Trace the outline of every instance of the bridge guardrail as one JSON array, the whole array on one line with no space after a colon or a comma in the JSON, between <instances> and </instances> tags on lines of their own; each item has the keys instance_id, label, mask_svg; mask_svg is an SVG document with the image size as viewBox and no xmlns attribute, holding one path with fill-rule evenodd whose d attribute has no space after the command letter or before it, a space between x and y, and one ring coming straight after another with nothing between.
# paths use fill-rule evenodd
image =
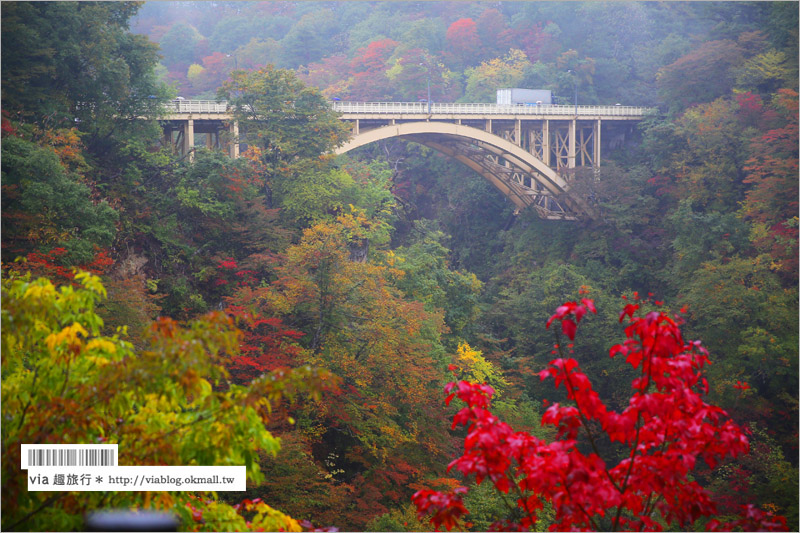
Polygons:
<instances>
[{"instance_id":1,"label":"bridge guardrail","mask_svg":"<svg viewBox=\"0 0 800 533\"><path fill-rule=\"evenodd\" d=\"M529 105L503 105L483 103L431 103L431 114L471 114L482 115L491 114L534 115L575 115L576 107L572 105L557 105L551 104ZM338 101L331 104L335 111L345 114L350 113L422 114L427 114L428 107L426 102L354 102ZM653 112L654 108L615 105L611 106L579 106L577 108L577 115L632 116L641 116Z\"/></svg>"},{"instance_id":2,"label":"bridge guardrail","mask_svg":"<svg viewBox=\"0 0 800 533\"><path fill-rule=\"evenodd\" d=\"M575 105L555 105L551 104L529 105L502 105L483 103L431 103L431 114L455 115L553 115L574 116L576 109ZM345 115L361 113L396 114L427 114L428 107L426 102L358 102L336 101L331 103L333 109ZM229 113L228 106L226 101L176 99L166 104L166 111L176 113ZM612 106L579 106L577 107L577 115L626 116L643 116L653 112L655 108L616 105Z\"/></svg>"},{"instance_id":3,"label":"bridge guardrail","mask_svg":"<svg viewBox=\"0 0 800 533\"><path fill-rule=\"evenodd\" d=\"M166 104L167 111L178 113L228 113L228 106L226 101L219 102L211 100L198 100L176 99Z\"/></svg>"}]
</instances>

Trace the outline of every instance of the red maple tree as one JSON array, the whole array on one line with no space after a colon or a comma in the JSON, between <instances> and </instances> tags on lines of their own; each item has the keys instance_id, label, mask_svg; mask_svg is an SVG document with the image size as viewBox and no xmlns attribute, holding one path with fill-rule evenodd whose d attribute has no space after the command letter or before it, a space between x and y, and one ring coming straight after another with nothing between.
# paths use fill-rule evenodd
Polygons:
<instances>
[{"instance_id":1,"label":"red maple tree","mask_svg":"<svg viewBox=\"0 0 800 533\"><path fill-rule=\"evenodd\" d=\"M633 392L627 408L619 414L607 408L573 358L567 358L557 343L559 356L538 374L542 380L553 377L556 387L563 385L572 405L553 404L545 411L541 422L558 428L558 439L548 443L525 432L516 432L489 410L493 391L488 385L464 382L447 384L447 404L456 396L467 405L454 416L453 428L461 424L467 428L463 454L449 465L467 477L474 476L478 484L488 478L499 493L514 495L519 519L495 522L493 530L531 530L537 522L537 513L548 501L555 511L555 520L549 529L557 531L585 530L620 530L661 531L663 522L686 527L717 512L712 495L689 476L700 458L713 469L723 458L748 453L748 441L744 430L730 420L721 408L706 403L701 395L709 390L701 369L709 363L708 354L699 341L684 341L679 321L658 310L637 317L638 303L627 303L620 316L620 323L627 317L626 340L610 349L611 358L620 355L641 373L632 383ZM429 515L434 526L449 529L459 526L459 519L468 512L463 502L464 486L446 493L425 489L412 496L420 516ZM722 524L712 519L706 525L709 529L786 530L786 519L747 505L738 521ZM580 303L568 302L559 307L546 325L559 321L563 334L573 340L579 323L587 312L595 312L593 300L583 299ZM601 433L625 448L624 458L613 465L602 458L598 446ZM585 453L577 441L581 431L591 452Z\"/></svg>"},{"instance_id":2,"label":"red maple tree","mask_svg":"<svg viewBox=\"0 0 800 533\"><path fill-rule=\"evenodd\" d=\"M368 101L373 100L383 100L389 98L391 94L391 82L386 76L386 72L389 66L388 61L399 43L389 38L371 42L366 48L360 48L357 54L351 62L350 67L353 74L353 82L350 88L349 97L354 100Z\"/></svg>"},{"instance_id":3,"label":"red maple tree","mask_svg":"<svg viewBox=\"0 0 800 533\"><path fill-rule=\"evenodd\" d=\"M479 55L481 43L476 24L474 20L470 18L461 18L450 25L446 31L447 51L446 56L458 64L465 65L471 64Z\"/></svg>"}]
</instances>

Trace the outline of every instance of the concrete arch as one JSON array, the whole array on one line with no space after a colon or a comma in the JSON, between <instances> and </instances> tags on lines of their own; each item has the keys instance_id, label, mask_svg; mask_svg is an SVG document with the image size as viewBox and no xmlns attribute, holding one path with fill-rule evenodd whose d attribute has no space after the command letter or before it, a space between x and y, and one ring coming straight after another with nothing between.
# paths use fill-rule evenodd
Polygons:
<instances>
[{"instance_id":1,"label":"concrete arch","mask_svg":"<svg viewBox=\"0 0 800 533\"><path fill-rule=\"evenodd\" d=\"M566 180L543 162L517 145L489 132L465 125L446 122L419 121L382 126L356 135L336 150L335 154L342 154L362 146L378 141L395 137L401 137L427 146L456 159L487 179L513 202L519 209L534 206L545 197L553 199L560 197L565 199L568 207L561 215L553 216L551 212L547 218L575 218L575 214L587 212L586 206L580 205L562 195L569 189ZM532 188L508 178L509 168L491 161L488 155L503 159L517 172L529 176ZM464 149L465 144L478 148L482 154L482 158Z\"/></svg>"}]
</instances>

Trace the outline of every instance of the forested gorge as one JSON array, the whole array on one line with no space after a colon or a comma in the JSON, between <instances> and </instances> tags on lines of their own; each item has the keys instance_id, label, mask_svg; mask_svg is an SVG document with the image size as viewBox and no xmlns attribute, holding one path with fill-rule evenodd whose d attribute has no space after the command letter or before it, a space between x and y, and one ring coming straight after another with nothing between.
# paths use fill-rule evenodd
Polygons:
<instances>
[{"instance_id":1,"label":"forested gorge","mask_svg":"<svg viewBox=\"0 0 800 533\"><path fill-rule=\"evenodd\" d=\"M612 530L798 529L798 3L787 2L2 2L2 530L81 530L85 512L110 508L161 509L178 514L185 531L325 529L380 531L565 529ZM658 107L623 146L604 156L599 177L577 170L571 192L593 197L599 217L575 221L540 220L532 209L519 212L490 183L460 164L419 144L385 140L342 156L330 155L351 133L330 108L330 100L418 102L428 97L434 102L494 102L496 88L548 89L563 103ZM120 465L248 465L248 491L241 492L29 492L20 463L21 443L119 443ZM244 151L236 160L199 142L190 159L160 144L163 105L176 97L227 101L239 120Z\"/></svg>"}]
</instances>

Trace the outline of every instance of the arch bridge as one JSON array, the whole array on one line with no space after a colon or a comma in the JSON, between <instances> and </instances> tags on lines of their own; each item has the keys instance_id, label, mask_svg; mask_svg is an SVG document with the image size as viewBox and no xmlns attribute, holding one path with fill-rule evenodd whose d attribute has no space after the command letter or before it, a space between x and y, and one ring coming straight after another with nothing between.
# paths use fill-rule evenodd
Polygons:
<instances>
[{"instance_id":1,"label":"arch bridge","mask_svg":"<svg viewBox=\"0 0 800 533\"><path fill-rule=\"evenodd\" d=\"M352 138L335 151L339 155L371 143L391 138L399 138L425 145L461 162L491 182L520 210L533 207L542 218L568 220L594 215L593 209L587 200L566 194L575 168L582 167L592 168L598 176L603 151L620 147L635 129L637 123L655 110L643 107L613 106L455 104L446 103L338 102L331 104L341 119L352 124ZM176 142L172 129L176 130L186 153L193 145L192 123L197 119L208 130L216 129L217 148L219 144L219 130L227 128L235 142L238 129L225 103L176 100L170 116L170 142ZM232 157L238 156L238 144L231 142L227 147ZM214 146L213 133L207 133L207 146Z\"/></svg>"}]
</instances>

